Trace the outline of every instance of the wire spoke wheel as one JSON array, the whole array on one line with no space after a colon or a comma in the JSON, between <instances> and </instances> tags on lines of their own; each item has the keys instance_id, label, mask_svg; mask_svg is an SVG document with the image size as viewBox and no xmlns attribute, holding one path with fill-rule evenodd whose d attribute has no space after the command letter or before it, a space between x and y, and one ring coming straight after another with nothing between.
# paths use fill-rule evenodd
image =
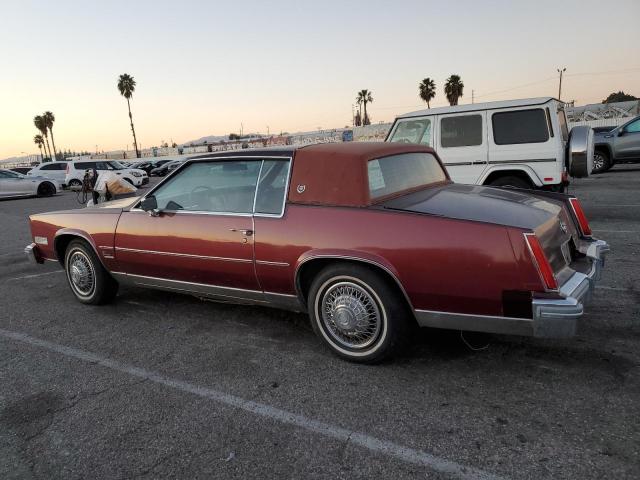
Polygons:
<instances>
[{"instance_id":1,"label":"wire spoke wheel","mask_svg":"<svg viewBox=\"0 0 640 480\"><path fill-rule=\"evenodd\" d=\"M334 340L342 346L356 350L365 349L373 344L378 338L382 329L383 318L380 306L372 294L359 284L349 281L340 281L329 286L324 292L320 304L320 313L322 321L326 330Z\"/></svg>"},{"instance_id":2,"label":"wire spoke wheel","mask_svg":"<svg viewBox=\"0 0 640 480\"><path fill-rule=\"evenodd\" d=\"M94 266L85 253L79 250L74 250L68 258L67 273L71 286L77 295L83 297L87 297L91 296L95 289L96 285L96 278Z\"/></svg>"}]
</instances>

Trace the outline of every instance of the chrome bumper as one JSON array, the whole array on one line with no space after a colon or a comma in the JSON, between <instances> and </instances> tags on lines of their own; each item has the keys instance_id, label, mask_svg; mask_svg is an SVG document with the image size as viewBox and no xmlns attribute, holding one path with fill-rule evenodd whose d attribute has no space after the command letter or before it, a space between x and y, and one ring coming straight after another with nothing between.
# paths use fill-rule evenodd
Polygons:
<instances>
[{"instance_id":1,"label":"chrome bumper","mask_svg":"<svg viewBox=\"0 0 640 480\"><path fill-rule=\"evenodd\" d=\"M577 332L578 318L584 313L584 305L589 302L596 282L600 280L606 254L610 249L607 243L601 240L596 240L585 245L582 251L592 262L591 269L588 274L576 272L560 287L560 295L565 298L555 299L532 299L533 323L533 337L567 337L574 336Z\"/></svg>"},{"instance_id":2,"label":"chrome bumper","mask_svg":"<svg viewBox=\"0 0 640 480\"><path fill-rule=\"evenodd\" d=\"M42 258L38 253L38 248L35 243L31 243L31 244L25 247L24 252L29 262L35 264L41 264L44 262Z\"/></svg>"}]
</instances>

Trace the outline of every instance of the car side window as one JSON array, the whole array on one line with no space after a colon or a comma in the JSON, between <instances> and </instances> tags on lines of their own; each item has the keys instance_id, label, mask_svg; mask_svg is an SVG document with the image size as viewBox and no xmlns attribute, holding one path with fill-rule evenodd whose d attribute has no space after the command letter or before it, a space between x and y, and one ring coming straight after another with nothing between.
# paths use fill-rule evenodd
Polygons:
<instances>
[{"instance_id":1,"label":"car side window","mask_svg":"<svg viewBox=\"0 0 640 480\"><path fill-rule=\"evenodd\" d=\"M624 130L628 133L635 133L640 132L640 119L637 120L627 125Z\"/></svg>"},{"instance_id":2,"label":"car side window","mask_svg":"<svg viewBox=\"0 0 640 480\"><path fill-rule=\"evenodd\" d=\"M53 164L47 164L49 165L44 165L39 169L42 170L55 170L57 169L57 165Z\"/></svg>"},{"instance_id":3,"label":"car side window","mask_svg":"<svg viewBox=\"0 0 640 480\"><path fill-rule=\"evenodd\" d=\"M159 210L184 211L236 214L252 214L257 182L261 164L261 160L248 160L246 161L224 161L198 162L190 164L157 189L154 193Z\"/></svg>"},{"instance_id":4,"label":"car side window","mask_svg":"<svg viewBox=\"0 0 640 480\"><path fill-rule=\"evenodd\" d=\"M420 118L422 119L399 120L392 136L389 142L402 143L415 143L430 146L432 145L432 136L431 119L425 118Z\"/></svg>"},{"instance_id":5,"label":"car side window","mask_svg":"<svg viewBox=\"0 0 640 480\"><path fill-rule=\"evenodd\" d=\"M79 170L84 170L96 168L96 162L79 162L75 164L75 168Z\"/></svg>"},{"instance_id":6,"label":"car side window","mask_svg":"<svg viewBox=\"0 0 640 480\"><path fill-rule=\"evenodd\" d=\"M289 168L289 160L265 160L263 164L257 190L255 209L255 213L259 214L276 215L282 215L284 209L285 197Z\"/></svg>"},{"instance_id":7,"label":"car side window","mask_svg":"<svg viewBox=\"0 0 640 480\"><path fill-rule=\"evenodd\" d=\"M470 115L461 115L441 118L440 127L441 146L444 148L472 146L482 145L482 116L477 114Z\"/></svg>"},{"instance_id":8,"label":"car side window","mask_svg":"<svg viewBox=\"0 0 640 480\"><path fill-rule=\"evenodd\" d=\"M543 143L549 140L549 128L545 113L542 108L525 110L494 113L492 116L492 121L494 141L496 145L524 144L525 143Z\"/></svg>"}]
</instances>

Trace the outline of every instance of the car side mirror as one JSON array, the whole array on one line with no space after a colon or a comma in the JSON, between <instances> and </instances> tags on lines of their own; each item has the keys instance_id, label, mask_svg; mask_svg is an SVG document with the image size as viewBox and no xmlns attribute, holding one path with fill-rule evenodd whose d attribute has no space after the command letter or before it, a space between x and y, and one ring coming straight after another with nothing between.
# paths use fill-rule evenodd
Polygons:
<instances>
[{"instance_id":1,"label":"car side mirror","mask_svg":"<svg viewBox=\"0 0 640 480\"><path fill-rule=\"evenodd\" d=\"M619 130L617 135L619 136L623 136L625 134L625 130L623 129L621 129Z\"/></svg>"},{"instance_id":2,"label":"car side mirror","mask_svg":"<svg viewBox=\"0 0 640 480\"><path fill-rule=\"evenodd\" d=\"M144 211L149 213L152 216L158 216L159 212L156 198L153 194L145 198L141 201L140 206Z\"/></svg>"}]
</instances>

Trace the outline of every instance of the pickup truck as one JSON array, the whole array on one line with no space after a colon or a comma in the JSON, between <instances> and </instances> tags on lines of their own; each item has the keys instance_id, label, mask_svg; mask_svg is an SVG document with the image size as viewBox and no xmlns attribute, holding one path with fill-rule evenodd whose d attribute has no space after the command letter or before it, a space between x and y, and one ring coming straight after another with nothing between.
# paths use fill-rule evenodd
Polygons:
<instances>
[{"instance_id":1,"label":"pickup truck","mask_svg":"<svg viewBox=\"0 0 640 480\"><path fill-rule=\"evenodd\" d=\"M640 162L640 116L637 116L628 122L609 131L603 132L594 130L594 140L595 146L593 166L594 166L593 173L601 173L607 171L617 163L624 162Z\"/></svg>"}]
</instances>

